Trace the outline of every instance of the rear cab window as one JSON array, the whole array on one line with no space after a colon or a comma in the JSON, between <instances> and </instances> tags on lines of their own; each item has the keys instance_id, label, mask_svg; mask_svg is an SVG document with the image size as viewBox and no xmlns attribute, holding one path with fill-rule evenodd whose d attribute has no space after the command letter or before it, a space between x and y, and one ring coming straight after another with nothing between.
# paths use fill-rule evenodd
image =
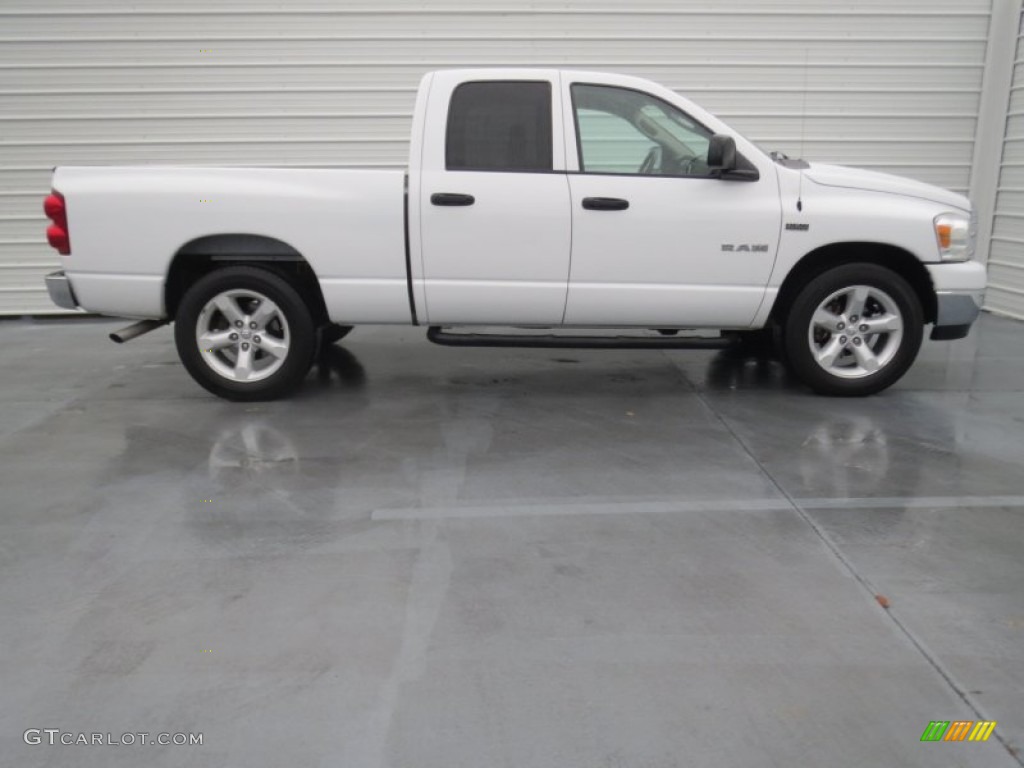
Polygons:
<instances>
[{"instance_id":1,"label":"rear cab window","mask_svg":"<svg viewBox=\"0 0 1024 768\"><path fill-rule=\"evenodd\" d=\"M545 81L481 81L463 83L456 87L450 99L445 146L445 166L448 171L550 172L553 168L552 125L552 85Z\"/></svg>"}]
</instances>

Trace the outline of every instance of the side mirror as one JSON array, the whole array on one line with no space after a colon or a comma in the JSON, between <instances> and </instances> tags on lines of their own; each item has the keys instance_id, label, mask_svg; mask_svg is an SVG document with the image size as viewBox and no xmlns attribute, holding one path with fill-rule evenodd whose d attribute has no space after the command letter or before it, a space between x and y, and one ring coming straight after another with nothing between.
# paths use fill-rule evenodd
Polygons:
<instances>
[{"instance_id":1,"label":"side mirror","mask_svg":"<svg viewBox=\"0 0 1024 768\"><path fill-rule=\"evenodd\" d=\"M736 169L736 147L734 139L730 136L721 134L714 134L710 139L707 161L710 170L722 172L728 172Z\"/></svg>"}]
</instances>

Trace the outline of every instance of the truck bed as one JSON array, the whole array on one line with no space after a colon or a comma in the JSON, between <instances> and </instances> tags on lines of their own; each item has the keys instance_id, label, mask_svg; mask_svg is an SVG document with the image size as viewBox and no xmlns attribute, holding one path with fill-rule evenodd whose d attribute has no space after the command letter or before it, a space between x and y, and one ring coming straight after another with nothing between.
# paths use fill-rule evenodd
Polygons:
<instances>
[{"instance_id":1,"label":"truck bed","mask_svg":"<svg viewBox=\"0 0 1024 768\"><path fill-rule=\"evenodd\" d=\"M176 255L206 238L240 233L277 240L300 252L318 276L330 316L340 323L408 323L410 318L404 237L404 172L387 170L335 170L256 168L141 166L137 167L59 167L54 174L54 185L68 200L68 218L73 237L73 253L64 262L80 307L105 314L145 318L164 318L164 280Z\"/></svg>"}]
</instances>

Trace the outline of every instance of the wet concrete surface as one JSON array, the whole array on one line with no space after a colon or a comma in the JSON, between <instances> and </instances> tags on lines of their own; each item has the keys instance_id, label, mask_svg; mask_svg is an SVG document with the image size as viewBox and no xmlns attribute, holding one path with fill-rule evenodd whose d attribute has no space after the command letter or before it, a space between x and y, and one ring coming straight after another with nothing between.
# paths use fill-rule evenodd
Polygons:
<instances>
[{"instance_id":1,"label":"wet concrete surface","mask_svg":"<svg viewBox=\"0 0 1024 768\"><path fill-rule=\"evenodd\" d=\"M331 766L596 768L753 765L902 766L1018 766L1024 729L1024 325L986 315L966 341L928 344L906 379L884 394L860 401L815 397L790 381L775 363L728 353L445 349L427 344L420 329L360 328L332 352L294 399L266 404L223 403L193 384L176 360L169 328L119 347L104 339L117 321L21 320L0 322L0 764L23 766ZM70 733L203 733L203 745L68 745L25 744L30 727ZM932 720L998 720L995 735L986 743L920 743Z\"/></svg>"}]
</instances>

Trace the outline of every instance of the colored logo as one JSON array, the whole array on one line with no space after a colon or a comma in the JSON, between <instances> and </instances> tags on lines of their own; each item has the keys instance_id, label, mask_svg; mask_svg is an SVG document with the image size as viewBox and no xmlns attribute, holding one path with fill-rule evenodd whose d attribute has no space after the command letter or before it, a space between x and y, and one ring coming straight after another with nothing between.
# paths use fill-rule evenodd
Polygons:
<instances>
[{"instance_id":1,"label":"colored logo","mask_svg":"<svg viewBox=\"0 0 1024 768\"><path fill-rule=\"evenodd\" d=\"M926 728L920 739L923 742L950 741L976 741L980 742L987 741L997 725L996 721L946 721L931 721Z\"/></svg>"}]
</instances>

